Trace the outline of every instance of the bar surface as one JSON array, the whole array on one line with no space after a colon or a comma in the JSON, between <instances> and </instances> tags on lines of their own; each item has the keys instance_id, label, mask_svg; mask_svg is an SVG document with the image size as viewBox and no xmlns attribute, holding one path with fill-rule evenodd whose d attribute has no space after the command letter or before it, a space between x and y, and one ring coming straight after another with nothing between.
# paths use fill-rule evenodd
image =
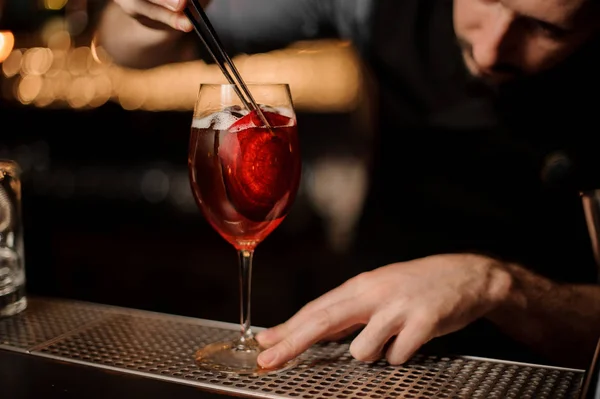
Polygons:
<instances>
[{"instance_id":1,"label":"bar surface","mask_svg":"<svg viewBox=\"0 0 600 399\"><path fill-rule=\"evenodd\" d=\"M580 370L465 356L439 356L418 353L407 365L391 366L383 360L370 364L357 361L348 353L348 343L331 343L317 344L301 356L299 366L281 373L254 377L239 377L200 370L194 363L194 352L204 344L219 339L236 337L240 327L233 324L84 302L47 298L30 298L28 309L19 315L0 320L0 349L145 377L203 388L208 391L252 398L352 399L367 398L537 398L579 398L585 371Z\"/></svg>"}]
</instances>

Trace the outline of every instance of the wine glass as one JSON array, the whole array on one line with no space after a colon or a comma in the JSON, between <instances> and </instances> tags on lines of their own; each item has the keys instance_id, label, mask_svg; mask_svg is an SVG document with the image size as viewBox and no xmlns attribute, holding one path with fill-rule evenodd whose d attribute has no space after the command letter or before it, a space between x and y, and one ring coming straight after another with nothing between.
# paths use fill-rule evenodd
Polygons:
<instances>
[{"instance_id":1,"label":"wine glass","mask_svg":"<svg viewBox=\"0 0 600 399\"><path fill-rule=\"evenodd\" d=\"M262 349L254 337L251 327L251 278L254 250L285 218L294 201L300 181L301 163L296 121L290 90L288 84L249 84L248 88L271 127L266 127L256 110L250 110L244 107L236 93L236 86L228 84L201 84L195 106L190 139L188 159L189 176L194 197L205 218L220 235L237 250L240 273L241 319L241 335L233 341L211 343L196 351L196 362L202 368L222 372L249 375L255 375L279 371L293 367L293 361L278 369L266 370L257 365L256 358Z\"/></svg>"}]
</instances>

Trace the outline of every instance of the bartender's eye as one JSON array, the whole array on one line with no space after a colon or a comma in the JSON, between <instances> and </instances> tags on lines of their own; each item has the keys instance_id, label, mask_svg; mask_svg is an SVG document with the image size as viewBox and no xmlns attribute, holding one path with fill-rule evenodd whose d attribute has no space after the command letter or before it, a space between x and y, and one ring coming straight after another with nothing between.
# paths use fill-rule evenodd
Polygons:
<instances>
[{"instance_id":1,"label":"bartender's eye","mask_svg":"<svg viewBox=\"0 0 600 399\"><path fill-rule=\"evenodd\" d=\"M547 22L534 19L530 19L530 26L533 31L551 39L559 40L565 37L569 34L568 30Z\"/></svg>"}]
</instances>

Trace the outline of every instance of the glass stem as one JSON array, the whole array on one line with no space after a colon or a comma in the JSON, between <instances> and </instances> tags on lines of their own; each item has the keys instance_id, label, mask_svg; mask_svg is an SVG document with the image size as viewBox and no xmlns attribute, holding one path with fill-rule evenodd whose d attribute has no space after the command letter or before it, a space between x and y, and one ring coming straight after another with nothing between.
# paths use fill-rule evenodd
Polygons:
<instances>
[{"instance_id":1,"label":"glass stem","mask_svg":"<svg viewBox=\"0 0 600 399\"><path fill-rule=\"evenodd\" d=\"M253 333L251 329L251 288L252 266L254 251L252 250L239 250L238 255L240 271L240 299L241 313L240 311L241 335L240 342L243 344L254 339Z\"/></svg>"}]
</instances>

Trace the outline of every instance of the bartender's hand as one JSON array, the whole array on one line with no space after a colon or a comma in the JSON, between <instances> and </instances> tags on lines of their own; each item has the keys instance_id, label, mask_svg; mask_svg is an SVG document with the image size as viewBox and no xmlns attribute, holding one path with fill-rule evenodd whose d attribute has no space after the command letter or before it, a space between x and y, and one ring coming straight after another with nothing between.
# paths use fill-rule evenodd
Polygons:
<instances>
[{"instance_id":1,"label":"bartender's hand","mask_svg":"<svg viewBox=\"0 0 600 399\"><path fill-rule=\"evenodd\" d=\"M154 28L162 28L169 27L181 31L188 32L192 30L192 25L184 14L183 11L187 4L188 0L114 0L115 3L120 6L125 13L147 26ZM211 1L209 0L199 0L200 4L204 7Z\"/></svg>"},{"instance_id":2,"label":"bartender's hand","mask_svg":"<svg viewBox=\"0 0 600 399\"><path fill-rule=\"evenodd\" d=\"M459 330L494 309L508 297L512 282L511 276L501 263L488 257L470 254L447 254L432 256L407 262L390 264L370 272L362 273L308 304L285 323L259 333L257 339L266 350L258 358L259 365L266 368L275 367L297 356L314 344L321 340L346 334L361 327L366 326L349 346L353 358L364 361L373 361L385 356L391 365L403 364L424 344L433 338Z\"/></svg>"}]
</instances>

